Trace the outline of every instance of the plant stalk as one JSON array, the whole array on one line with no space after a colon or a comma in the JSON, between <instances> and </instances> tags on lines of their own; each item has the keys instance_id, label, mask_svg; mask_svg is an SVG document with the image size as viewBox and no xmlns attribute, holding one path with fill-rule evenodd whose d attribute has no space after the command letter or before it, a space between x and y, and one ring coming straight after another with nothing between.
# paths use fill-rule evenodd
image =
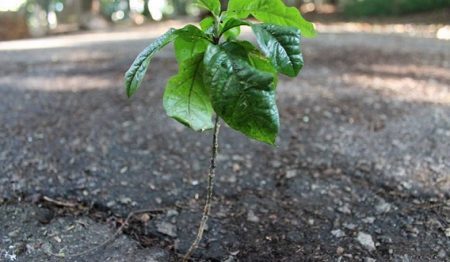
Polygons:
<instances>
[{"instance_id":1,"label":"plant stalk","mask_svg":"<svg viewBox=\"0 0 450 262\"><path fill-rule=\"evenodd\" d=\"M207 195L206 202L204 207L203 214L197 234L196 238L183 258L183 262L187 262L190 258L192 254L198 247L203 237L203 234L208 221L211 208L211 203L212 201L214 184L216 164L216 159L218 152L218 139L220 127L220 119L218 115L216 115L215 120L211 153L210 166L208 176Z\"/></svg>"}]
</instances>

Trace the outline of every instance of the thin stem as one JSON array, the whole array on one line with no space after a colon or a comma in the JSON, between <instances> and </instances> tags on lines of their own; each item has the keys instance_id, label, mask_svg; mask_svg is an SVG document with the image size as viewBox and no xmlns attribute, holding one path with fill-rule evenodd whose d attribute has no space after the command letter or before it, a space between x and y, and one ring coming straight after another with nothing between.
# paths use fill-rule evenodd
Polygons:
<instances>
[{"instance_id":1,"label":"thin stem","mask_svg":"<svg viewBox=\"0 0 450 262\"><path fill-rule=\"evenodd\" d=\"M216 163L216 159L218 152L218 139L220 127L219 116L215 116L215 121L213 137L211 152L211 156L210 165L208 176L207 195L206 202L204 207L203 214L197 234L196 238L183 258L183 261L186 262L188 261L192 254L197 248L203 237L203 235L209 216L211 208L211 204L213 195L214 180L215 176Z\"/></svg>"}]
</instances>

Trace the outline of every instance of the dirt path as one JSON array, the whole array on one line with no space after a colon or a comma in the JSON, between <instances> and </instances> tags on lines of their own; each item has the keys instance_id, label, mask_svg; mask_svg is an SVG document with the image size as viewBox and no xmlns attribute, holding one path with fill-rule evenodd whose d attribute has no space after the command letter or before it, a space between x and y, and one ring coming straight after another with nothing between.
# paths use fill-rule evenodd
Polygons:
<instances>
[{"instance_id":1,"label":"dirt path","mask_svg":"<svg viewBox=\"0 0 450 262\"><path fill-rule=\"evenodd\" d=\"M194 255L198 261L376 261L446 261L450 255L450 53L448 41L392 35L352 33L326 33L304 43L306 67L298 79L281 79L279 90L279 104L283 125L277 149L253 142L226 128L222 134L217 190L213 215L202 248ZM165 208L167 212L134 220L130 228L114 245L74 261L143 261L151 256L154 261L176 260L176 254L185 252L194 235L200 215L208 162L210 137L187 130L165 116L162 107L162 93L165 82L177 69L169 47L155 59L144 89L131 101L126 100L122 86L122 75L141 48L168 26L162 26L122 32L84 34L43 39L0 43L0 215L0 261L25 261L60 260L47 256L48 251L69 254L91 247L113 233L128 212L141 208ZM42 200L42 196L78 203L74 208L61 208Z\"/></svg>"}]
</instances>

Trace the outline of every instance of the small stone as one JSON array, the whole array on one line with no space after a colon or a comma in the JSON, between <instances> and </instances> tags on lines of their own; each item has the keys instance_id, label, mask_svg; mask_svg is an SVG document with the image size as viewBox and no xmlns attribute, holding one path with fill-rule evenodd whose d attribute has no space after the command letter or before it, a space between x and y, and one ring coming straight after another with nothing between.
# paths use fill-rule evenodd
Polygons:
<instances>
[{"instance_id":1,"label":"small stone","mask_svg":"<svg viewBox=\"0 0 450 262\"><path fill-rule=\"evenodd\" d=\"M342 225L347 229L352 230L356 229L357 226L355 224L349 223L351 224L345 223Z\"/></svg>"},{"instance_id":2,"label":"small stone","mask_svg":"<svg viewBox=\"0 0 450 262\"><path fill-rule=\"evenodd\" d=\"M123 174L127 172L128 171L128 167L126 166L124 166L120 171L121 174Z\"/></svg>"},{"instance_id":3,"label":"small stone","mask_svg":"<svg viewBox=\"0 0 450 262\"><path fill-rule=\"evenodd\" d=\"M271 161L271 163L272 167L277 168L281 167L282 165L282 163L281 162L277 160L275 160Z\"/></svg>"},{"instance_id":4,"label":"small stone","mask_svg":"<svg viewBox=\"0 0 450 262\"><path fill-rule=\"evenodd\" d=\"M373 240L371 235L368 234L363 232L359 232L357 237L356 240L365 248L369 251L375 251L376 249L375 244Z\"/></svg>"},{"instance_id":5,"label":"small stone","mask_svg":"<svg viewBox=\"0 0 450 262\"><path fill-rule=\"evenodd\" d=\"M116 206L116 202L113 200L108 202L107 201L106 205L109 209L110 208L114 206L115 204Z\"/></svg>"},{"instance_id":6,"label":"small stone","mask_svg":"<svg viewBox=\"0 0 450 262\"><path fill-rule=\"evenodd\" d=\"M337 247L336 251L337 255L342 255L344 252L345 251L344 248L339 246L340 247Z\"/></svg>"},{"instance_id":7,"label":"small stone","mask_svg":"<svg viewBox=\"0 0 450 262\"><path fill-rule=\"evenodd\" d=\"M450 238L450 227L446 229L445 230L445 235Z\"/></svg>"},{"instance_id":8,"label":"small stone","mask_svg":"<svg viewBox=\"0 0 450 262\"><path fill-rule=\"evenodd\" d=\"M53 238L56 242L61 243L62 241L62 239L58 236L54 236Z\"/></svg>"},{"instance_id":9,"label":"small stone","mask_svg":"<svg viewBox=\"0 0 450 262\"><path fill-rule=\"evenodd\" d=\"M165 222L161 222L156 225L157 229L158 232L171 237L177 237L177 227L174 225L170 223Z\"/></svg>"},{"instance_id":10,"label":"small stone","mask_svg":"<svg viewBox=\"0 0 450 262\"><path fill-rule=\"evenodd\" d=\"M362 218L362 222L366 223L367 224L373 224L376 219L375 217L367 217L363 219Z\"/></svg>"},{"instance_id":11,"label":"small stone","mask_svg":"<svg viewBox=\"0 0 450 262\"><path fill-rule=\"evenodd\" d=\"M151 218L149 214L145 213L141 215L138 217L138 220L142 222L143 223L147 223L150 219Z\"/></svg>"},{"instance_id":12,"label":"small stone","mask_svg":"<svg viewBox=\"0 0 450 262\"><path fill-rule=\"evenodd\" d=\"M376 259L370 258L371 257L366 257L364 260L364 262L376 262Z\"/></svg>"},{"instance_id":13,"label":"small stone","mask_svg":"<svg viewBox=\"0 0 450 262\"><path fill-rule=\"evenodd\" d=\"M179 214L179 212L177 210L173 209L169 209L167 212L167 216L170 217L178 216Z\"/></svg>"},{"instance_id":14,"label":"small stone","mask_svg":"<svg viewBox=\"0 0 450 262\"><path fill-rule=\"evenodd\" d=\"M344 237L346 236L345 232L340 229L336 229L336 230L331 231L331 233L334 237L339 238Z\"/></svg>"},{"instance_id":15,"label":"small stone","mask_svg":"<svg viewBox=\"0 0 450 262\"><path fill-rule=\"evenodd\" d=\"M13 238L18 236L19 234L19 229L18 229L14 231L13 231L8 234L9 237Z\"/></svg>"},{"instance_id":16,"label":"small stone","mask_svg":"<svg viewBox=\"0 0 450 262\"><path fill-rule=\"evenodd\" d=\"M441 249L438 254L437 256L440 258L444 259L447 258L447 254L445 250L443 249Z\"/></svg>"},{"instance_id":17,"label":"small stone","mask_svg":"<svg viewBox=\"0 0 450 262\"><path fill-rule=\"evenodd\" d=\"M131 198L127 197L121 197L119 200L121 204L128 205L126 204L131 204L133 201Z\"/></svg>"},{"instance_id":18,"label":"small stone","mask_svg":"<svg viewBox=\"0 0 450 262\"><path fill-rule=\"evenodd\" d=\"M337 209L340 212L344 214L351 214L351 210L349 204L345 203L347 204L345 204Z\"/></svg>"},{"instance_id":19,"label":"small stone","mask_svg":"<svg viewBox=\"0 0 450 262\"><path fill-rule=\"evenodd\" d=\"M295 170L288 170L286 173L286 178L289 179L293 178L297 176L297 171Z\"/></svg>"},{"instance_id":20,"label":"small stone","mask_svg":"<svg viewBox=\"0 0 450 262\"><path fill-rule=\"evenodd\" d=\"M161 204L162 203L162 199L158 197L156 198L155 199L155 200L157 204Z\"/></svg>"},{"instance_id":21,"label":"small stone","mask_svg":"<svg viewBox=\"0 0 450 262\"><path fill-rule=\"evenodd\" d=\"M253 210L249 210L247 214L247 220L251 222L258 223L260 221L259 217L258 217L255 215Z\"/></svg>"},{"instance_id":22,"label":"small stone","mask_svg":"<svg viewBox=\"0 0 450 262\"><path fill-rule=\"evenodd\" d=\"M375 208L377 212L377 213L382 214L387 213L391 210L392 206L392 205L384 201L386 200L382 199L381 199L377 205L376 204Z\"/></svg>"},{"instance_id":23,"label":"small stone","mask_svg":"<svg viewBox=\"0 0 450 262\"><path fill-rule=\"evenodd\" d=\"M407 254L405 254L405 255L401 257L401 262L411 262L411 260Z\"/></svg>"}]
</instances>

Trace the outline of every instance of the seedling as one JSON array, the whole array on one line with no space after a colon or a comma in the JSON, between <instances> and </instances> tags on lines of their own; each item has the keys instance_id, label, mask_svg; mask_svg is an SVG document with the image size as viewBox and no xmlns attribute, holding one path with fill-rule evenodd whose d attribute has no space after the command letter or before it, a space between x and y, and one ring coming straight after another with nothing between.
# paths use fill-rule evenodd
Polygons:
<instances>
[{"instance_id":1,"label":"seedling","mask_svg":"<svg viewBox=\"0 0 450 262\"><path fill-rule=\"evenodd\" d=\"M210 213L218 146L218 136L221 119L230 127L252 139L275 146L280 124L278 109L276 103L276 89L279 73L292 77L297 76L304 64L301 49L301 36L312 37L316 34L313 25L304 19L296 8L288 7L280 0L230 0L227 11L222 11L220 0L196 0L197 5L208 10L212 14L200 22L200 28L193 25L188 25L180 29L171 29L141 52L125 75L126 94L131 97L140 87L152 59L157 52L169 43L174 42L176 60L179 64L179 72L169 80L164 93L163 104L168 115L172 118L196 131L204 131L213 129L212 155L208 177L208 188L206 201L197 236L183 259L187 261L200 243ZM250 42L238 39L241 26L249 26L256 36L259 49ZM251 16L262 23L245 20Z\"/></svg>"}]
</instances>

